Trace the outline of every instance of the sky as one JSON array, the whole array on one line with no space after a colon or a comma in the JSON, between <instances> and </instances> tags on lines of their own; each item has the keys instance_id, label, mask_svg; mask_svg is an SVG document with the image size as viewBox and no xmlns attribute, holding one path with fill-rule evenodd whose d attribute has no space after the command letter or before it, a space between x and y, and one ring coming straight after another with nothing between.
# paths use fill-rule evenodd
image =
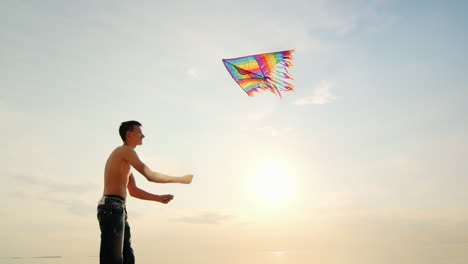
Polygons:
<instances>
[{"instance_id":1,"label":"sky","mask_svg":"<svg viewBox=\"0 0 468 264\"><path fill-rule=\"evenodd\" d=\"M137 185L154 194L174 194L174 200L168 205L128 198L127 207L137 262L254 264L271 263L294 264L308 263L327 264L459 264L468 262L467 162L468 150L468 59L467 4L461 1L337 0L245 1L0 1L0 109L2 144L0 175L2 185L0 215L0 263L98 263L100 230L96 216L96 205L102 194L104 164L111 151L122 143L117 132L121 121L138 120L143 124L144 144L136 149L141 158L151 169L171 175L195 174L191 185L149 183L135 171ZM266 91L250 98L232 79L222 63L222 59L295 48L293 69L295 91L279 97Z\"/></svg>"}]
</instances>

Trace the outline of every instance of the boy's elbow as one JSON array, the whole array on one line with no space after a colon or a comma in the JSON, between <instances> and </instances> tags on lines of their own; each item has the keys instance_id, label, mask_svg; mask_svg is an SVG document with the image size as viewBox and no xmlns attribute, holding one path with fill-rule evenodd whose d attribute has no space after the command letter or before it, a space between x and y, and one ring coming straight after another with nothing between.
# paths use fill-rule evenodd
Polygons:
<instances>
[{"instance_id":1,"label":"boy's elbow","mask_svg":"<svg viewBox=\"0 0 468 264\"><path fill-rule=\"evenodd\" d=\"M130 196L134 197L138 197L140 195L138 195L141 190L135 185L131 185L130 187L130 184L127 188L128 190L128 194L129 192Z\"/></svg>"},{"instance_id":2,"label":"boy's elbow","mask_svg":"<svg viewBox=\"0 0 468 264\"><path fill-rule=\"evenodd\" d=\"M147 181L156 183L160 183L160 180L156 178L153 178L148 176L147 178L146 176Z\"/></svg>"},{"instance_id":3,"label":"boy's elbow","mask_svg":"<svg viewBox=\"0 0 468 264\"><path fill-rule=\"evenodd\" d=\"M136 197L137 193L136 195L137 191L131 188L129 188L128 191L128 193L131 195L129 196Z\"/></svg>"}]
</instances>

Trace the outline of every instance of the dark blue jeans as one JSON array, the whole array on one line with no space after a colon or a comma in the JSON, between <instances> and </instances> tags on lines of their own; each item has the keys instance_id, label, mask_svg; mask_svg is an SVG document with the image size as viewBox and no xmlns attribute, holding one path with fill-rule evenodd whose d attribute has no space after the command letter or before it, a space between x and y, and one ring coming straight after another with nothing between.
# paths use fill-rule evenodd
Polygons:
<instances>
[{"instance_id":1,"label":"dark blue jeans","mask_svg":"<svg viewBox=\"0 0 468 264\"><path fill-rule=\"evenodd\" d=\"M131 247L131 240L130 227L127 220L127 212L125 206L125 201L122 197L114 195L105 195L100 199L97 209L97 216L101 232L100 257L100 264L134 264L135 260L133 250Z\"/></svg>"}]
</instances>

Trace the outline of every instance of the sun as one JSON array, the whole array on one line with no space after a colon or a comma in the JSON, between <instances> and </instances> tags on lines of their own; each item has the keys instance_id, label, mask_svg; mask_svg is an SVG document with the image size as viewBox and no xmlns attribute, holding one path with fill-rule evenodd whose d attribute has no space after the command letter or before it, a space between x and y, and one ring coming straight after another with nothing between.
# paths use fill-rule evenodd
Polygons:
<instances>
[{"instance_id":1,"label":"sun","mask_svg":"<svg viewBox=\"0 0 468 264\"><path fill-rule=\"evenodd\" d=\"M251 175L250 184L256 200L265 203L273 205L287 202L291 197L294 191L294 179L287 167L276 164L269 164L257 168Z\"/></svg>"}]
</instances>

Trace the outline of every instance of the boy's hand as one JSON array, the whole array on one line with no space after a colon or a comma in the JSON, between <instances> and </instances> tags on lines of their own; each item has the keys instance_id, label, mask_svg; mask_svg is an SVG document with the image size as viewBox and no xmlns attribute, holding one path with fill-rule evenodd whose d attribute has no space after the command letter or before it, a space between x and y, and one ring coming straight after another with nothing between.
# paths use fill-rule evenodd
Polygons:
<instances>
[{"instance_id":1,"label":"boy's hand","mask_svg":"<svg viewBox=\"0 0 468 264\"><path fill-rule=\"evenodd\" d=\"M172 200L174 196L172 195L166 194L168 195L160 195L158 201L159 202L164 203L162 204L166 204Z\"/></svg>"},{"instance_id":2,"label":"boy's hand","mask_svg":"<svg viewBox=\"0 0 468 264\"><path fill-rule=\"evenodd\" d=\"M188 174L183 176L182 175L180 183L186 184L190 184L192 182L193 176L192 174Z\"/></svg>"}]
</instances>

